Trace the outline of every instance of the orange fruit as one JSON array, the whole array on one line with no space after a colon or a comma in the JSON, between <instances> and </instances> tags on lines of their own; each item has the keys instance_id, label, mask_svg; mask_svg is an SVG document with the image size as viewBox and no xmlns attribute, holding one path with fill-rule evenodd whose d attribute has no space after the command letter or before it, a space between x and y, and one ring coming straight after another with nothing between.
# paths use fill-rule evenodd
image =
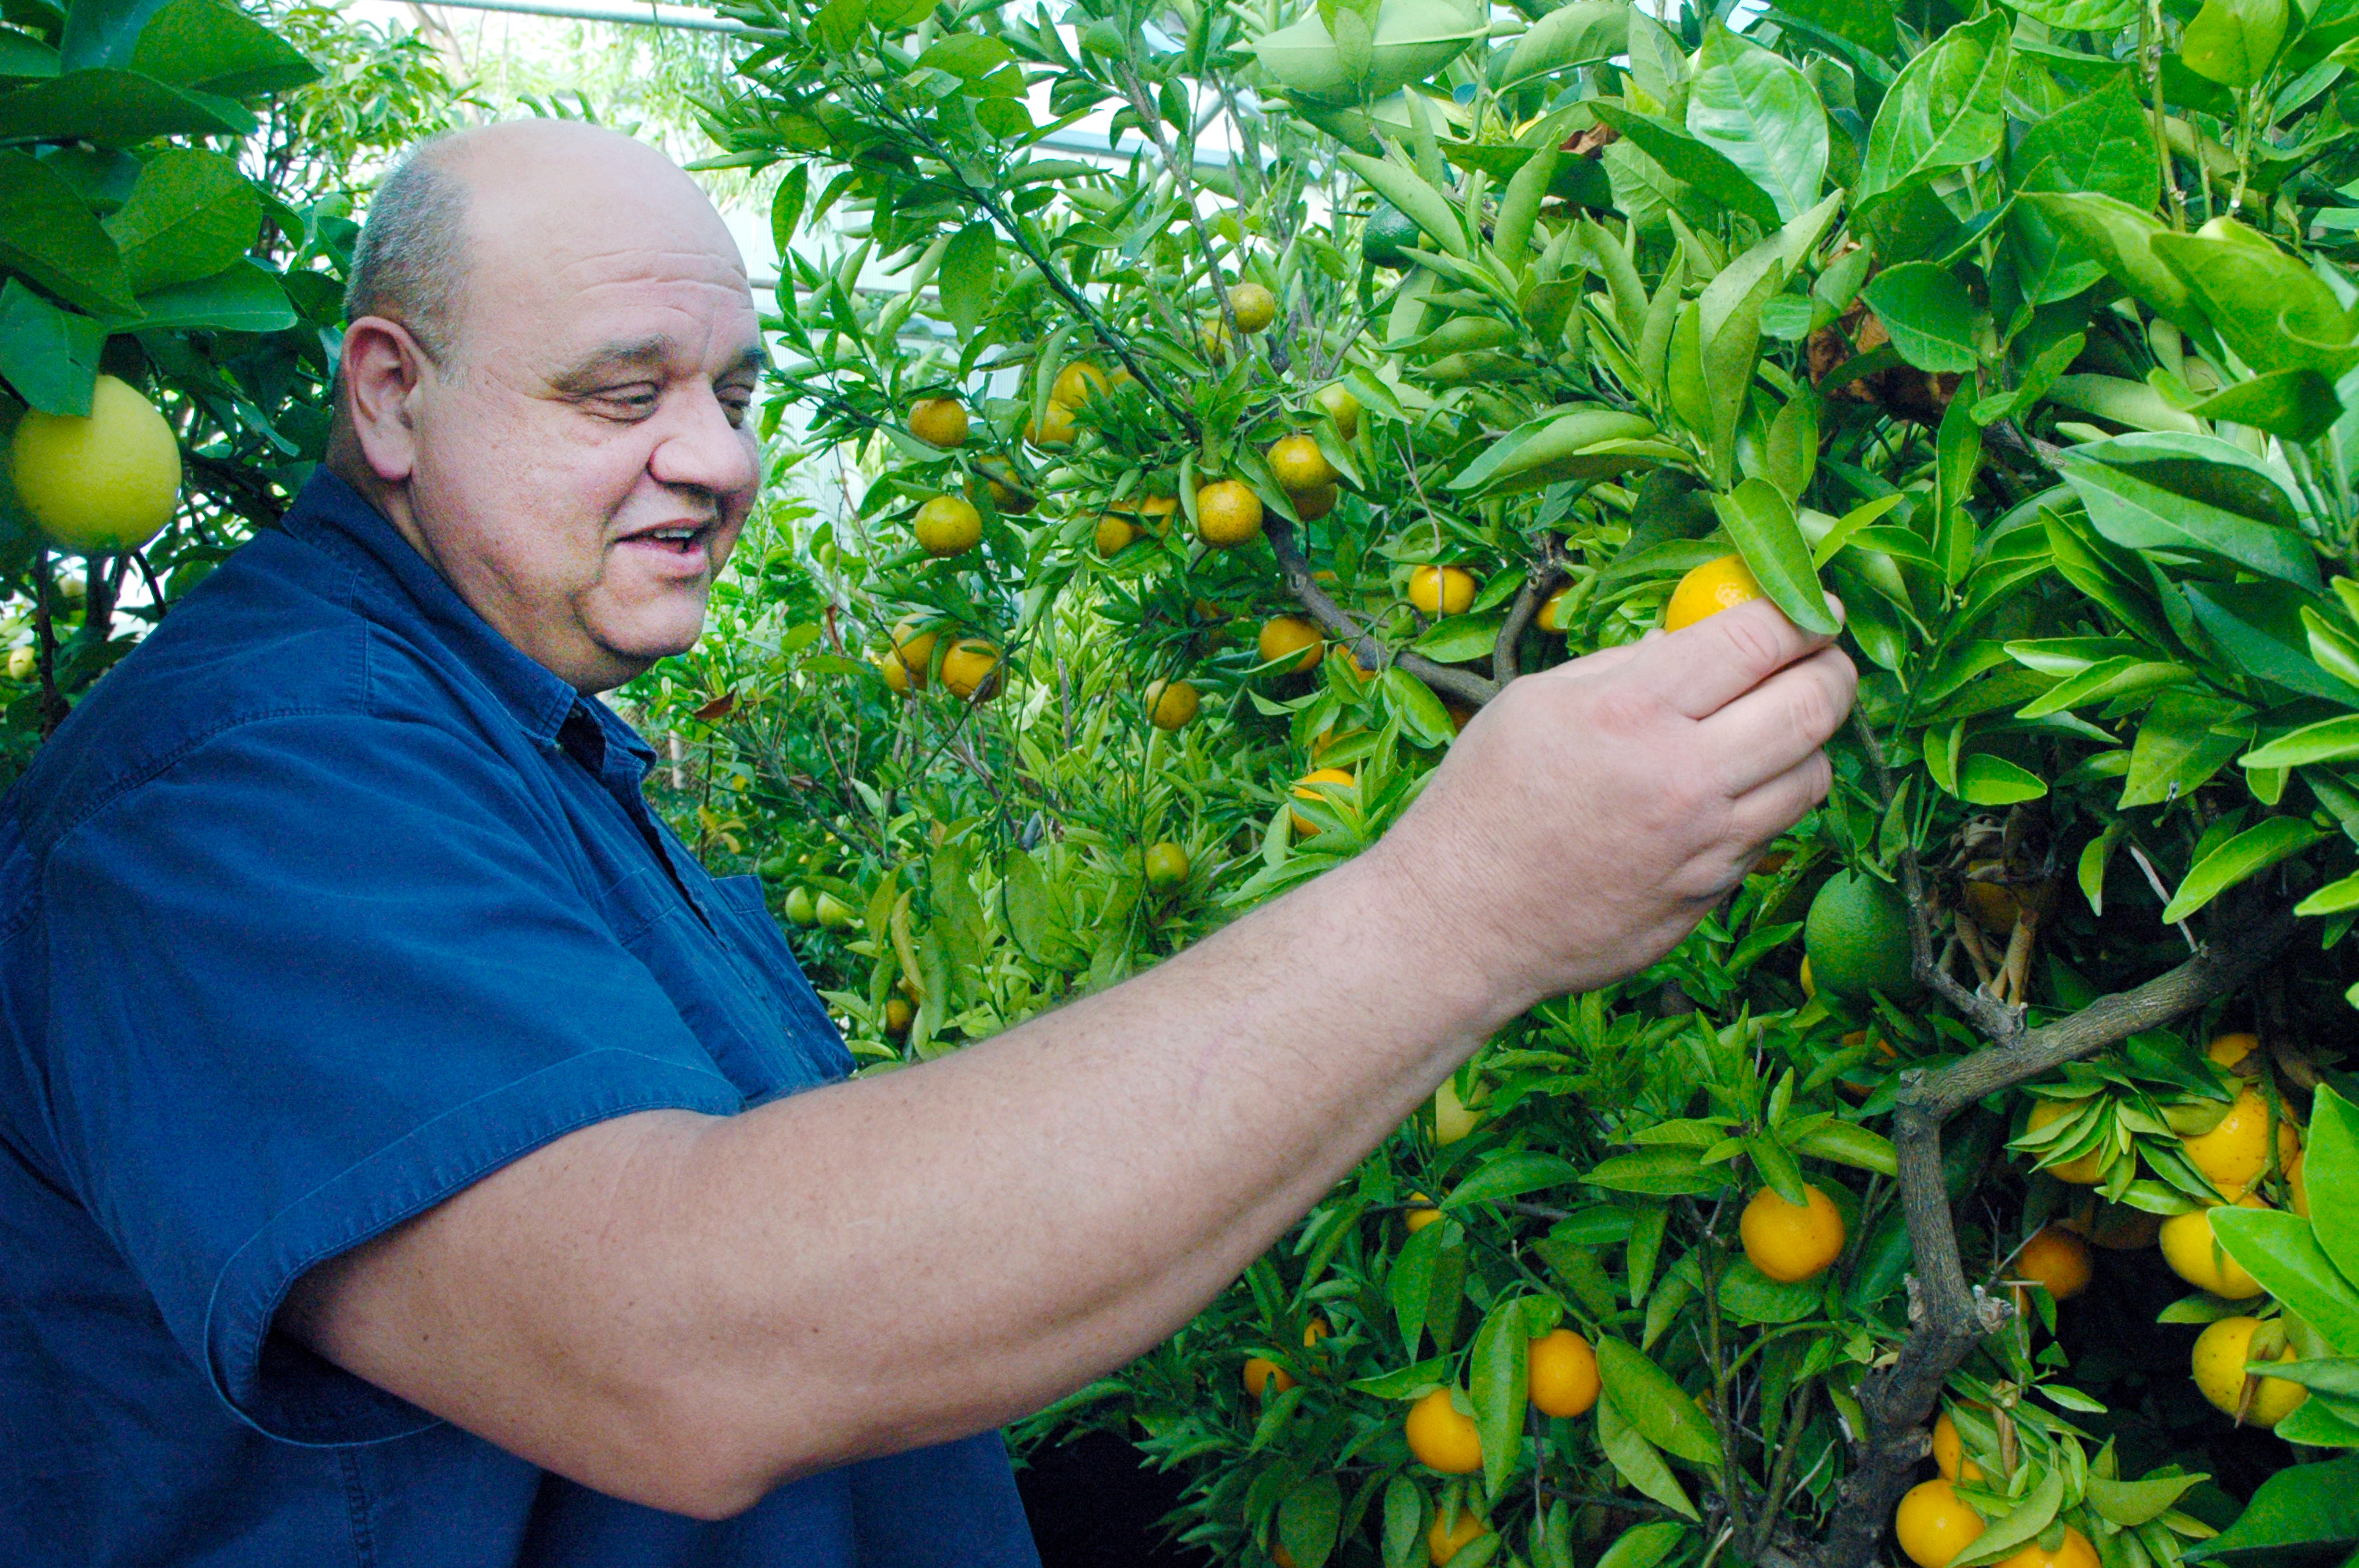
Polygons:
<instances>
[{"instance_id":1,"label":"orange fruit","mask_svg":"<svg viewBox=\"0 0 2359 1568\"><path fill-rule=\"evenodd\" d=\"M1296 433L1283 438L1268 447L1266 456L1278 484L1291 494L1334 483L1341 477L1321 450L1314 437Z\"/></svg>"},{"instance_id":2,"label":"orange fruit","mask_svg":"<svg viewBox=\"0 0 2359 1568\"><path fill-rule=\"evenodd\" d=\"M1453 1408L1450 1389L1439 1389L1417 1400L1405 1421L1405 1433L1414 1457L1430 1468L1449 1474L1468 1474L1482 1467L1482 1451L1479 1434L1473 1420Z\"/></svg>"},{"instance_id":3,"label":"orange fruit","mask_svg":"<svg viewBox=\"0 0 2359 1568\"><path fill-rule=\"evenodd\" d=\"M1375 672L1361 663L1353 647L1350 643L1339 642L1327 649L1325 656L1329 661L1337 661L1347 665L1359 680L1364 681L1375 679Z\"/></svg>"},{"instance_id":4,"label":"orange fruit","mask_svg":"<svg viewBox=\"0 0 2359 1568\"><path fill-rule=\"evenodd\" d=\"M1425 1193L1413 1191L1408 1196L1410 1204L1425 1206L1412 1207L1407 1214L1406 1222L1408 1231L1413 1234L1432 1224L1439 1222L1443 1217L1440 1209L1432 1206L1432 1201Z\"/></svg>"},{"instance_id":5,"label":"orange fruit","mask_svg":"<svg viewBox=\"0 0 2359 1568\"><path fill-rule=\"evenodd\" d=\"M1232 287L1227 292L1227 302L1238 330L1245 334L1253 334L1264 330L1274 321L1277 311L1277 302L1271 291L1261 284L1245 282Z\"/></svg>"},{"instance_id":6,"label":"orange fruit","mask_svg":"<svg viewBox=\"0 0 2359 1568\"><path fill-rule=\"evenodd\" d=\"M1177 730L1193 719L1200 708L1200 695L1190 683L1181 680L1168 682L1158 680L1149 683L1145 689L1145 700L1150 722L1157 729L1168 731Z\"/></svg>"},{"instance_id":7,"label":"orange fruit","mask_svg":"<svg viewBox=\"0 0 2359 1568\"><path fill-rule=\"evenodd\" d=\"M1945 1410L1937 1420L1933 1430L1931 1453L1938 1470L1943 1478L1953 1481L1961 1478L1972 1484L1983 1480L1984 1474L1980 1465L1963 1457L1962 1437L1951 1415Z\"/></svg>"},{"instance_id":8,"label":"orange fruit","mask_svg":"<svg viewBox=\"0 0 2359 1568\"><path fill-rule=\"evenodd\" d=\"M2087 1242L2068 1229L2054 1224L2045 1227L2024 1245L2007 1269L2008 1277L2030 1281L2045 1287L2059 1303L2079 1295L2087 1288L2093 1274L2093 1262Z\"/></svg>"},{"instance_id":9,"label":"orange fruit","mask_svg":"<svg viewBox=\"0 0 2359 1568\"><path fill-rule=\"evenodd\" d=\"M1324 1319L1314 1316L1305 1327L1302 1338L1305 1348L1314 1347L1320 1341L1331 1336L1332 1328Z\"/></svg>"},{"instance_id":10,"label":"orange fruit","mask_svg":"<svg viewBox=\"0 0 2359 1568\"><path fill-rule=\"evenodd\" d=\"M1013 466L1005 459L994 457L978 461L967 487L971 498L977 495L975 479L980 478L992 504L997 511L1009 515L1021 515L1034 510L1036 498L1021 488Z\"/></svg>"},{"instance_id":11,"label":"orange fruit","mask_svg":"<svg viewBox=\"0 0 2359 1568\"><path fill-rule=\"evenodd\" d=\"M1150 847L1144 856L1144 870L1147 884L1158 891L1167 891L1186 881L1190 872L1190 863L1185 851L1177 842L1162 841Z\"/></svg>"},{"instance_id":12,"label":"orange fruit","mask_svg":"<svg viewBox=\"0 0 2359 1568\"><path fill-rule=\"evenodd\" d=\"M1201 540L1210 547L1226 549L1247 544L1261 536L1264 514L1263 503L1248 486L1235 480L1222 480L1200 489L1197 495L1198 531Z\"/></svg>"},{"instance_id":13,"label":"orange fruit","mask_svg":"<svg viewBox=\"0 0 2359 1568\"><path fill-rule=\"evenodd\" d=\"M940 672L945 687L962 699L987 700L997 692L999 655L995 646L983 639L966 638L956 641L943 655Z\"/></svg>"},{"instance_id":14,"label":"orange fruit","mask_svg":"<svg viewBox=\"0 0 2359 1568\"><path fill-rule=\"evenodd\" d=\"M1128 546L1137 536L1137 530L1128 522L1109 513L1101 518L1095 529L1093 546L1102 557L1112 557Z\"/></svg>"},{"instance_id":15,"label":"orange fruit","mask_svg":"<svg viewBox=\"0 0 2359 1568\"><path fill-rule=\"evenodd\" d=\"M1078 435L1078 427L1071 406L1052 397L1044 412L1038 418L1027 421L1024 432L1026 440L1035 446L1046 449L1070 445Z\"/></svg>"},{"instance_id":16,"label":"orange fruit","mask_svg":"<svg viewBox=\"0 0 2359 1568\"><path fill-rule=\"evenodd\" d=\"M1355 775L1347 770L1337 768L1321 768L1303 775L1293 787L1292 793L1296 797L1311 801L1322 801L1328 798L1318 786L1324 784L1350 786L1355 784ZM1299 812L1290 812L1293 829L1297 835L1307 836L1319 832L1319 827Z\"/></svg>"},{"instance_id":17,"label":"orange fruit","mask_svg":"<svg viewBox=\"0 0 2359 1568\"><path fill-rule=\"evenodd\" d=\"M1943 1568L1956 1554L1983 1533L1985 1521L1956 1496L1950 1480L1937 1479L1919 1484L1906 1493L1896 1513L1895 1533L1905 1554L1920 1568Z\"/></svg>"},{"instance_id":18,"label":"orange fruit","mask_svg":"<svg viewBox=\"0 0 2359 1568\"><path fill-rule=\"evenodd\" d=\"M1487 1525L1470 1509L1461 1506L1455 1528L1445 1530L1442 1516L1438 1512L1430 1529L1428 1539L1429 1560L1433 1568L1445 1568L1460 1550L1491 1532Z\"/></svg>"},{"instance_id":19,"label":"orange fruit","mask_svg":"<svg viewBox=\"0 0 2359 1568\"><path fill-rule=\"evenodd\" d=\"M910 671L890 652L879 655L875 662L878 672L889 689L900 696L907 696L912 688L913 683Z\"/></svg>"},{"instance_id":20,"label":"orange fruit","mask_svg":"<svg viewBox=\"0 0 2359 1568\"><path fill-rule=\"evenodd\" d=\"M1808 1185L1805 1206L1794 1206L1766 1186L1747 1204L1740 1221L1740 1237L1745 1256L1762 1274L1778 1282L1796 1282L1820 1275L1840 1257L1845 1239L1844 1223L1829 1196L1816 1185Z\"/></svg>"},{"instance_id":21,"label":"orange fruit","mask_svg":"<svg viewBox=\"0 0 2359 1568\"><path fill-rule=\"evenodd\" d=\"M2223 1067L2234 1068L2259 1045L2257 1036L2248 1033L2232 1033L2220 1035L2210 1042L2206 1049L2207 1059Z\"/></svg>"},{"instance_id":22,"label":"orange fruit","mask_svg":"<svg viewBox=\"0 0 2359 1568\"><path fill-rule=\"evenodd\" d=\"M1246 1359L1243 1368L1243 1382L1248 1392L1257 1399L1268 1399L1295 1386L1295 1380L1268 1358L1256 1357Z\"/></svg>"},{"instance_id":23,"label":"orange fruit","mask_svg":"<svg viewBox=\"0 0 2359 1568\"><path fill-rule=\"evenodd\" d=\"M2270 1107L2256 1087L2247 1086L2240 1091L2227 1114L2210 1132L2182 1139L2182 1147L2190 1162L2231 1201L2251 1189L2267 1171ZM2277 1123L2279 1168L2289 1165L2301 1145L2290 1123L2280 1118Z\"/></svg>"},{"instance_id":24,"label":"orange fruit","mask_svg":"<svg viewBox=\"0 0 2359 1568\"><path fill-rule=\"evenodd\" d=\"M2199 1208L2165 1219L2158 1231L2158 1243L2166 1263L2187 1282L2212 1294L2232 1301L2247 1300L2263 1294L2261 1284L2220 1246L2211 1220L2213 1208ZM2257 1198L2247 1195L2239 1206L2266 1207Z\"/></svg>"},{"instance_id":25,"label":"orange fruit","mask_svg":"<svg viewBox=\"0 0 2359 1568\"><path fill-rule=\"evenodd\" d=\"M2046 1173L2072 1184L2092 1185L2103 1180L2107 1160L2108 1145L2102 1146L2065 1162L2041 1167ZM2037 1130L2057 1121L2078 1114L2088 1100L2065 1101L2042 1098L2036 1102L2027 1118L2027 1131Z\"/></svg>"},{"instance_id":26,"label":"orange fruit","mask_svg":"<svg viewBox=\"0 0 2359 1568\"><path fill-rule=\"evenodd\" d=\"M970 430L970 416L962 404L953 398L933 397L919 400L911 406L908 421L910 433L929 444L944 449L957 448L964 444Z\"/></svg>"},{"instance_id":27,"label":"orange fruit","mask_svg":"<svg viewBox=\"0 0 2359 1568\"><path fill-rule=\"evenodd\" d=\"M1585 1338L1569 1329L1560 1328L1530 1343L1527 1351L1527 1395L1531 1405L1546 1416L1576 1417L1592 1408L1598 1397L1602 1386L1594 1350Z\"/></svg>"},{"instance_id":28,"label":"orange fruit","mask_svg":"<svg viewBox=\"0 0 2359 1568\"><path fill-rule=\"evenodd\" d=\"M1666 630L1677 631L1744 602L1765 597L1760 586L1740 556L1729 555L1696 567L1680 579L1667 605L1663 624Z\"/></svg>"},{"instance_id":29,"label":"orange fruit","mask_svg":"<svg viewBox=\"0 0 2359 1568\"><path fill-rule=\"evenodd\" d=\"M1051 386L1050 401L1070 410L1080 407L1091 400L1110 391L1113 384L1105 372L1094 362L1085 360L1076 360L1065 365Z\"/></svg>"},{"instance_id":30,"label":"orange fruit","mask_svg":"<svg viewBox=\"0 0 2359 1568\"><path fill-rule=\"evenodd\" d=\"M1429 616L1441 614L1453 615L1464 612L1471 606L1477 586L1473 575L1459 568L1427 566L1417 568L1410 577L1409 598L1416 609Z\"/></svg>"},{"instance_id":31,"label":"orange fruit","mask_svg":"<svg viewBox=\"0 0 2359 1568\"><path fill-rule=\"evenodd\" d=\"M2256 1358L2250 1347L2260 1323L2248 1315L2221 1319L2208 1325L2199 1336L2191 1355L2191 1373L2200 1391L2219 1409L2234 1416L2244 1403L2243 1423L2266 1428L2273 1427L2304 1400L2309 1390L2301 1385L2275 1378L2260 1378L2249 1401L2244 1396L2247 1364ZM2297 1353L2287 1344L2274 1359L2280 1361L2294 1359Z\"/></svg>"},{"instance_id":32,"label":"orange fruit","mask_svg":"<svg viewBox=\"0 0 2359 1568\"><path fill-rule=\"evenodd\" d=\"M2061 1543L2052 1552L2042 1547L2036 1540L2001 1562L1997 1568L2099 1568L2100 1558L2093 1545L2084 1534L2067 1525Z\"/></svg>"},{"instance_id":33,"label":"orange fruit","mask_svg":"<svg viewBox=\"0 0 2359 1568\"><path fill-rule=\"evenodd\" d=\"M904 666L910 688L921 688L925 686L939 633L933 629L919 630L915 621L904 621L892 632L893 655Z\"/></svg>"},{"instance_id":34,"label":"orange fruit","mask_svg":"<svg viewBox=\"0 0 2359 1568\"><path fill-rule=\"evenodd\" d=\"M908 1033L915 1013L908 1001L897 996L887 999L884 1011L884 1030L889 1035L897 1036Z\"/></svg>"},{"instance_id":35,"label":"orange fruit","mask_svg":"<svg viewBox=\"0 0 2359 1568\"><path fill-rule=\"evenodd\" d=\"M1305 522L1315 521L1330 514L1340 498L1340 489L1335 483L1330 482L1297 492L1289 492L1289 498L1299 519Z\"/></svg>"},{"instance_id":36,"label":"orange fruit","mask_svg":"<svg viewBox=\"0 0 2359 1568\"><path fill-rule=\"evenodd\" d=\"M1571 628L1561 621L1563 602L1571 591L1569 587L1556 590L1542 605L1536 618L1536 623L1542 632L1564 635Z\"/></svg>"},{"instance_id":37,"label":"orange fruit","mask_svg":"<svg viewBox=\"0 0 2359 1568\"><path fill-rule=\"evenodd\" d=\"M1341 384L1332 384L1320 389L1314 395L1314 401L1332 419L1342 439L1348 442L1355 438L1359 425L1362 406L1358 399Z\"/></svg>"},{"instance_id":38,"label":"orange fruit","mask_svg":"<svg viewBox=\"0 0 2359 1568\"><path fill-rule=\"evenodd\" d=\"M959 496L938 495L926 502L916 514L913 528L919 545L929 556L948 558L976 547L982 537L981 514L970 501Z\"/></svg>"}]
</instances>

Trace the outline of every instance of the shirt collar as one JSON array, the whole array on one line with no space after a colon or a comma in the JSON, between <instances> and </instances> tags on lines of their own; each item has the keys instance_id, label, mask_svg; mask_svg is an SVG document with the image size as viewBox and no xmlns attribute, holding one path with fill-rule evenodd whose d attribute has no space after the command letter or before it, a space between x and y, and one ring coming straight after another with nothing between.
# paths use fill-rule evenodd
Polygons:
<instances>
[{"instance_id":1,"label":"shirt collar","mask_svg":"<svg viewBox=\"0 0 2359 1568\"><path fill-rule=\"evenodd\" d=\"M570 683L530 658L487 622L383 514L346 481L323 467L315 470L284 519L283 526L293 536L330 551L381 582L416 611L425 626L492 689L527 733L544 745L557 745L560 729L578 706L591 709L608 740L636 752L652 754L634 732L600 702L585 702Z\"/></svg>"}]
</instances>

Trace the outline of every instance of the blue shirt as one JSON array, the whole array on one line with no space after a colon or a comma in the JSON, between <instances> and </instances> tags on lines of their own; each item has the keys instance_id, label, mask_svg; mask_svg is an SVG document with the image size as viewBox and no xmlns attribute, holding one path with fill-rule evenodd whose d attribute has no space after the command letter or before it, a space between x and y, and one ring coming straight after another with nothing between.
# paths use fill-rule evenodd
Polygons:
<instances>
[{"instance_id":1,"label":"blue shirt","mask_svg":"<svg viewBox=\"0 0 2359 1568\"><path fill-rule=\"evenodd\" d=\"M328 1364L271 1331L272 1314L297 1277L575 1128L652 1107L723 1114L844 1076L851 1060L748 878L712 879L646 806L639 784L652 753L624 722L508 644L353 489L321 472L277 531L247 544L94 688L0 806L0 1562L20 1568L138 1564L401 1568L748 1568L752 1565L1038 1564L997 1434L849 1466L784 1487L736 1519L705 1524L611 1498L543 1471Z\"/></svg>"}]
</instances>

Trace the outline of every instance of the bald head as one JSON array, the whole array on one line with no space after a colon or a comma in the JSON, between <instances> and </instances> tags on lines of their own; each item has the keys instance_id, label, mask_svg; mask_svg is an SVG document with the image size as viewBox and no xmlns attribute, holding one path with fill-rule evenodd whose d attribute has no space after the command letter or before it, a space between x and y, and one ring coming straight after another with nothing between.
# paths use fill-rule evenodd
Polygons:
<instances>
[{"instance_id":1,"label":"bald head","mask_svg":"<svg viewBox=\"0 0 2359 1568\"><path fill-rule=\"evenodd\" d=\"M604 127L561 120L527 120L445 133L415 145L379 182L357 243L345 297L346 323L372 316L400 322L438 363L461 351L472 284L484 263L531 265L532 248L550 238L550 224L628 234L635 222L679 245L726 255L743 270L733 239L700 187L659 151Z\"/></svg>"}]
</instances>

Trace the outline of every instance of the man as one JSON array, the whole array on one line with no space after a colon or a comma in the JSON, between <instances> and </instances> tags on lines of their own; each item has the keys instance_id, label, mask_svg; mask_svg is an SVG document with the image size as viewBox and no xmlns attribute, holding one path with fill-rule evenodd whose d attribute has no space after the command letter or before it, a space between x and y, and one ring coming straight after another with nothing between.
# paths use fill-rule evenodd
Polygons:
<instances>
[{"instance_id":1,"label":"man","mask_svg":"<svg viewBox=\"0 0 2359 1568\"><path fill-rule=\"evenodd\" d=\"M1666 952L1827 785L1819 747L1850 706L1850 665L1763 604L1516 683L1465 732L1414 811L1360 859L1142 976L931 1065L849 1084L846 1055L749 885L708 878L639 798L647 750L592 697L690 644L758 482L748 406L761 349L742 262L697 187L649 149L584 126L536 122L431 143L380 192L356 265L330 470L95 689L0 813L0 1557L24 1563L717 1564L1025 1563L1034 1560L994 1429L1151 1346L1199 1310L1499 1026L1540 998L1599 985Z\"/></svg>"}]
</instances>

